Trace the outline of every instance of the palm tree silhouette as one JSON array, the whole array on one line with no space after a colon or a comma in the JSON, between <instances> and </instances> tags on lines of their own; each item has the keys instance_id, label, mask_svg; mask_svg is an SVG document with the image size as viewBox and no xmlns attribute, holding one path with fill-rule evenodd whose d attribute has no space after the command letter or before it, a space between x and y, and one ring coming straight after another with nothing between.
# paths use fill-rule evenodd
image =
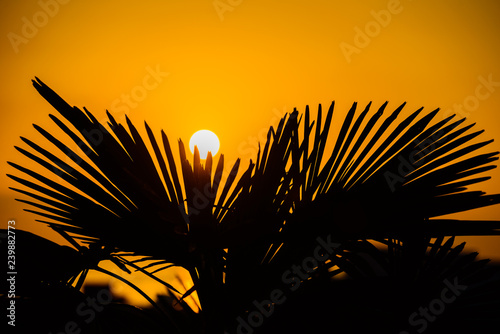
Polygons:
<instances>
[{"instance_id":1,"label":"palm tree silhouette","mask_svg":"<svg viewBox=\"0 0 500 334\"><path fill-rule=\"evenodd\" d=\"M454 246L454 236L497 235L500 221L472 221L440 219L434 217L500 203L500 195L467 190L467 186L486 181L489 177L479 175L493 168L499 152L470 155L492 141L472 143L483 131L469 132L474 124L462 126L464 119L454 120L454 115L435 122L438 110L426 113L420 108L401 121L396 121L405 103L385 117L387 102L372 113L370 103L359 114L355 102L342 122L332 153L324 152L334 112L334 102L324 116L320 105L314 122L308 107L302 115L296 110L282 118L278 126L269 130L266 143L259 150L256 159L238 176L241 161L237 160L227 178L223 179L224 155L215 162L210 153L203 165L196 150L192 164L187 159L183 142L179 140L180 166L174 158L167 135L162 131L160 144L146 122L147 139L142 137L130 120L126 119L128 130L108 112L110 132L85 108L72 107L37 77L33 86L64 117L49 116L82 151L77 153L41 127L34 126L44 137L78 166L74 167L32 141L22 138L32 151L17 147L18 151L47 169L46 176L9 161L11 166L30 177L8 176L25 187L12 189L30 198L20 200L36 209L28 209L72 244L74 248L60 246L28 233L22 235L59 266L59 270L43 276L35 254L29 251L25 270L35 273L20 296L37 300L56 295L60 297L76 294L68 305L78 305L83 297L77 294L89 270L101 271L128 283L152 303L159 312L148 313L125 306L107 306L108 318L98 320L99 326L117 331L116 319L129 314L130 329L143 323L140 332L219 333L288 332L321 330L325 326L343 333L369 330L376 333L439 332L455 328L483 333L497 323L500 305L499 272L484 260L476 260L477 253L463 255L464 244ZM165 285L167 290L178 292L172 284L159 278L155 273L172 266L186 268L195 284L180 299L172 292L165 302L157 302L125 278L129 270L137 270ZM427 317L418 314L410 321L412 314L440 297L447 284L467 287L457 300ZM196 290L202 309L196 314L183 300ZM98 265L102 260L110 260L123 270L124 276L111 273ZM97 332L95 322L81 327L90 333ZM67 184L55 180L54 176L62 178ZM82 159L82 152L92 163Z\"/></svg>"}]
</instances>

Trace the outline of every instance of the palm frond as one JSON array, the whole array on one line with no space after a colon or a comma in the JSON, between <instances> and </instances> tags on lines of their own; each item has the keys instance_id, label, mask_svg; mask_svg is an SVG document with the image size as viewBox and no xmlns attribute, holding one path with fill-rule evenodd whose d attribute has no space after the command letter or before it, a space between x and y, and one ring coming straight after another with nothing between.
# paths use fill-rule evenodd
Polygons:
<instances>
[{"instance_id":1,"label":"palm frond","mask_svg":"<svg viewBox=\"0 0 500 334\"><path fill-rule=\"evenodd\" d=\"M32 84L65 120L50 114L51 119L68 137L72 144L56 138L37 124L34 128L72 163L67 163L56 154L26 138L21 138L30 150L16 147L19 152L44 168L43 173L9 162L23 177L7 175L27 189L10 188L31 199L19 199L33 208L33 213L77 247L84 241L126 272L131 268L151 277L175 292L175 288L154 274L176 265L188 270L194 283L187 294L196 291L202 306L201 317L183 314L213 332L221 332L258 297L265 297L275 286L282 286L282 274L317 246L319 236L342 244L327 260L319 264L313 278L302 279L306 286L331 284L333 277L343 273L355 280L378 279L382 271L388 277L407 277L421 282L458 275L481 292L484 262L475 260L475 255L458 256L464 246L452 247L454 235L498 235L499 221L466 221L441 219L440 216L500 203L500 195L468 190L473 186L490 179L484 173L494 168L499 152L482 153L491 140L481 140L482 131L471 132L474 124L464 125L465 119L455 120L455 115L437 121L438 109L428 112L421 108L398 121L405 107L405 103L388 113L388 101L373 112L371 102L359 112L355 102L341 122L339 132L333 137L329 132L336 119L333 102L324 115L320 104L316 117L312 117L308 106L302 115L296 109L282 118L276 128L271 127L256 157L241 171L239 158L233 165L228 177L223 181L224 156L220 155L216 163L210 153L203 163L196 148L192 163L188 160L183 141L179 140L179 165L173 155L167 135L162 130L160 143L147 123L144 127L148 137L144 139L129 118L121 125L108 111L109 131L85 108L72 107L38 78ZM166 299L186 308L182 297L171 296ZM168 313L176 325L184 322L170 308ZM477 294L472 300L483 307L487 301ZM385 253L373 245L374 240L386 245ZM77 145L80 151L71 150L72 145Z\"/></svg>"}]
</instances>

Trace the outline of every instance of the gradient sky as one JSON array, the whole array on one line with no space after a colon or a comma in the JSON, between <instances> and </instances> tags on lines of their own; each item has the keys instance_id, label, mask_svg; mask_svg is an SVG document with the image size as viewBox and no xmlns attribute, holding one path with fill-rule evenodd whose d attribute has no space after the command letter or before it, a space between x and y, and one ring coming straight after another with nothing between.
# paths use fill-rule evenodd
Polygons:
<instances>
[{"instance_id":1,"label":"gradient sky","mask_svg":"<svg viewBox=\"0 0 500 334\"><path fill-rule=\"evenodd\" d=\"M103 121L106 108L119 120L123 120L125 112L138 127L146 120L157 134L163 128L172 142L179 137L187 144L192 133L201 129L210 129L218 135L228 163L241 156L245 164L256 155L256 140L264 141L267 128L295 107L303 111L307 103L315 110L320 102L325 108L335 99L338 121L355 100L362 107L372 100L376 107L388 99L390 110L407 100L406 115L422 106L429 111L439 107L445 110L439 117L450 114L452 110L478 124L474 129L486 129L479 139L497 139L481 152L500 151L500 50L499 31L500 3L496 1L441 1L421 0L381 1L305 1L235 0L103 1L7 0L0 3L0 24L1 40L0 63L3 79L1 83L0 170L1 222L15 218L19 228L34 231L47 231L32 215L22 212L23 205L13 200L16 194L6 188L16 184L6 177L5 173L21 174L7 165L6 160L33 167L13 146L25 147L19 136L44 142L31 124L35 123L50 131L56 129L47 114L56 112L38 94L29 81L36 75L72 105L87 108ZM467 237L468 245L482 256L500 260L500 246L497 238ZM455 215L462 219L500 219L500 205ZM500 191L500 173L497 169L489 172L493 179L481 185L480 189L491 193Z\"/></svg>"}]
</instances>

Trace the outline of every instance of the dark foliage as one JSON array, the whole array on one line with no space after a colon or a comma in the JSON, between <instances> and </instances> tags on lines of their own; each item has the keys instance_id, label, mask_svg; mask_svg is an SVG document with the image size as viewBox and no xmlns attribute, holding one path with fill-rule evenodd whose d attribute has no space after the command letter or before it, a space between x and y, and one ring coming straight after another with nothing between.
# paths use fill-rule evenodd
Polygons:
<instances>
[{"instance_id":1,"label":"dark foliage","mask_svg":"<svg viewBox=\"0 0 500 334\"><path fill-rule=\"evenodd\" d=\"M188 161L183 142L179 140L180 164L176 162L167 136L162 130L159 142L145 122L147 138L143 138L127 117L126 125L118 123L109 112L109 131L86 109L72 107L37 78L33 86L64 117L49 116L82 151L77 152L38 125L33 125L46 139L71 160L71 165L27 138L22 138L31 150L16 147L18 151L47 169L43 175L9 161L23 176L8 175L25 187L12 189L28 197L21 200L34 208L29 210L68 240L75 248L60 246L28 233L21 234L23 238L31 238L34 247L25 253L26 271L32 273L20 297L45 298L39 294L47 288L73 290L83 283L88 270L106 271L99 266L101 260L111 260L125 272L138 269L175 292L175 287L154 274L170 266L184 267L191 275L194 285L181 299L172 294L153 304L164 317L159 320L136 309L109 310L110 322L99 330L113 332L113 317L123 317L116 312L130 312L133 319L144 317L144 332L160 327L169 332L190 333L235 333L241 319L248 322L258 303L269 299L274 290L282 292L285 303L265 303L262 325L254 318L255 332L313 332L326 326L348 332L398 333L403 330L415 332L408 320L411 314L440 296L447 283L456 282L468 288L434 321L428 321L429 332L441 333L453 328L483 332L497 324L500 308L499 273L484 260L476 260L476 254L463 254L463 244L454 247L454 236L498 235L499 221L469 221L439 219L443 215L500 203L500 195L468 190L469 186L488 180L484 173L493 168L499 152L481 153L481 149L492 141L476 141L482 133L452 116L437 120L438 110L425 113L422 108L398 121L405 104L387 113L387 102L372 113L370 103L359 113L355 102L341 124L332 152L326 152L326 144L334 117L334 103L325 114L320 106L314 122L307 107L302 115L296 110L282 119L276 129L271 128L255 159L240 171L240 159L231 167L229 175L223 179L224 155L216 163L211 155L202 163L196 150L192 164ZM197 292L203 310L199 314L192 311L182 299L193 292ZM56 259L57 270L44 274L46 256ZM286 274L295 266L302 270L300 275ZM317 251L326 242L336 247ZM312 262L313 255L324 260Z\"/></svg>"}]
</instances>

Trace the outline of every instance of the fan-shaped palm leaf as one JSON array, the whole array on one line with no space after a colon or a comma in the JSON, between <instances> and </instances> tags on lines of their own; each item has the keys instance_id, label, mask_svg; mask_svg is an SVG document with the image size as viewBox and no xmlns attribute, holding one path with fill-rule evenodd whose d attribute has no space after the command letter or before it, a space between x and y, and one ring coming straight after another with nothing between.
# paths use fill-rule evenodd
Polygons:
<instances>
[{"instance_id":1,"label":"fan-shaped palm leaf","mask_svg":"<svg viewBox=\"0 0 500 334\"><path fill-rule=\"evenodd\" d=\"M63 235L106 246L110 256L119 265L139 270L159 280L153 273L169 266L182 266L190 272L195 285L188 293L197 290L205 317L201 324L218 333L241 312L247 311L252 299L265 294L279 283L282 272L314 247L318 236L328 237L343 244L335 256L319 267L318 276L329 277L343 271L355 277L370 276L374 271L358 253L368 249L386 271L389 267L368 240L378 240L394 251L404 250L409 263L428 247L430 238L460 235L497 234L500 222L480 222L431 219L443 215L499 203L500 195L489 195L476 191L468 191L466 187L489 179L478 175L492 168L499 152L471 155L492 141L474 142L482 131L468 133L473 125L460 127L464 120L453 121L454 115L436 122L437 109L424 115L422 107L398 123L397 118L404 108L404 104L384 118L387 102L370 116L370 103L358 114L355 102L342 123L331 153L326 152L331 124L334 120L334 103L330 106L324 119L321 105L314 122L307 107L303 116L296 110L282 119L276 129L272 127L254 162L237 178L241 161L236 162L226 180L222 179L224 156L220 156L215 168L210 154L203 165L196 151L192 165L187 159L183 142L179 140L180 166L176 164L167 135L162 131L160 145L149 126L145 124L149 144L145 142L130 120L126 119L128 130L108 113L110 132L86 109L72 107L38 79L32 82L38 91L78 132L74 132L54 114L49 116L86 155L85 159L41 127L34 126L47 140L79 166L75 168L35 142L22 138L32 151L17 149L52 173L47 176L10 162L11 166L39 182L13 175L9 177L34 191L12 188L36 201L22 200L38 209L30 211L44 217L43 221ZM139 255L154 262L140 267L140 261L127 260L126 255ZM451 247L447 243L430 249L437 256ZM54 176L62 178L67 184L54 181ZM410 266L413 273L418 269Z\"/></svg>"}]
</instances>

